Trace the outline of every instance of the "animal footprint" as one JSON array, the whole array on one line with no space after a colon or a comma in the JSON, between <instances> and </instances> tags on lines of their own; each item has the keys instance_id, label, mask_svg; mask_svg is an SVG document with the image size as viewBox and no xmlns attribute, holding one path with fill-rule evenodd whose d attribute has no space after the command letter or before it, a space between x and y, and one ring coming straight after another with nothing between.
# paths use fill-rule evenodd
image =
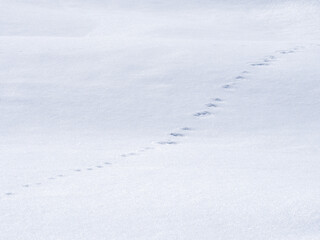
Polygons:
<instances>
[{"instance_id":1,"label":"animal footprint","mask_svg":"<svg viewBox=\"0 0 320 240\"><path fill-rule=\"evenodd\" d=\"M255 63L251 64L251 66L267 66L270 64L266 63Z\"/></svg>"},{"instance_id":2,"label":"animal footprint","mask_svg":"<svg viewBox=\"0 0 320 240\"><path fill-rule=\"evenodd\" d=\"M160 141L162 142L158 142L158 144L163 145L172 145L177 144L177 142L171 141Z\"/></svg>"},{"instance_id":3,"label":"animal footprint","mask_svg":"<svg viewBox=\"0 0 320 240\"><path fill-rule=\"evenodd\" d=\"M222 102L222 99L218 98L214 98L216 99L212 99L217 102Z\"/></svg>"},{"instance_id":4,"label":"animal footprint","mask_svg":"<svg viewBox=\"0 0 320 240\"><path fill-rule=\"evenodd\" d=\"M222 86L224 87L222 88L228 89L232 88L231 84L227 84Z\"/></svg>"},{"instance_id":5,"label":"animal footprint","mask_svg":"<svg viewBox=\"0 0 320 240\"><path fill-rule=\"evenodd\" d=\"M212 107L217 107L217 105L212 103L208 103L207 105L206 103L206 106L211 108Z\"/></svg>"},{"instance_id":6,"label":"animal footprint","mask_svg":"<svg viewBox=\"0 0 320 240\"><path fill-rule=\"evenodd\" d=\"M186 127L184 127L180 130L187 131L192 131L192 128Z\"/></svg>"},{"instance_id":7,"label":"animal footprint","mask_svg":"<svg viewBox=\"0 0 320 240\"><path fill-rule=\"evenodd\" d=\"M112 164L108 162L104 162L105 165L110 165Z\"/></svg>"},{"instance_id":8,"label":"animal footprint","mask_svg":"<svg viewBox=\"0 0 320 240\"><path fill-rule=\"evenodd\" d=\"M279 52L281 53L279 54L287 54L294 53L294 51L292 50L283 50Z\"/></svg>"},{"instance_id":9,"label":"animal footprint","mask_svg":"<svg viewBox=\"0 0 320 240\"><path fill-rule=\"evenodd\" d=\"M266 59L275 60L277 58L275 56L271 55L269 56L267 56Z\"/></svg>"},{"instance_id":10,"label":"animal footprint","mask_svg":"<svg viewBox=\"0 0 320 240\"><path fill-rule=\"evenodd\" d=\"M99 165L97 166L95 167L97 168L102 168L104 167Z\"/></svg>"},{"instance_id":11,"label":"animal footprint","mask_svg":"<svg viewBox=\"0 0 320 240\"><path fill-rule=\"evenodd\" d=\"M170 133L171 136L178 137L183 137L184 135L180 133Z\"/></svg>"},{"instance_id":12,"label":"animal footprint","mask_svg":"<svg viewBox=\"0 0 320 240\"><path fill-rule=\"evenodd\" d=\"M7 193L4 194L8 196L14 195L15 194L11 192L7 192Z\"/></svg>"},{"instance_id":13,"label":"animal footprint","mask_svg":"<svg viewBox=\"0 0 320 240\"><path fill-rule=\"evenodd\" d=\"M303 46L297 46L292 49L295 51L297 51L301 49L305 49L304 48ZM319 44L318 46L320 46Z\"/></svg>"},{"instance_id":14,"label":"animal footprint","mask_svg":"<svg viewBox=\"0 0 320 240\"><path fill-rule=\"evenodd\" d=\"M211 113L207 111L202 111L204 112L199 112L194 114L194 116L198 117L210 115Z\"/></svg>"},{"instance_id":15,"label":"animal footprint","mask_svg":"<svg viewBox=\"0 0 320 240\"><path fill-rule=\"evenodd\" d=\"M128 157L138 155L137 153L130 153L126 154L122 154L121 157Z\"/></svg>"}]
</instances>

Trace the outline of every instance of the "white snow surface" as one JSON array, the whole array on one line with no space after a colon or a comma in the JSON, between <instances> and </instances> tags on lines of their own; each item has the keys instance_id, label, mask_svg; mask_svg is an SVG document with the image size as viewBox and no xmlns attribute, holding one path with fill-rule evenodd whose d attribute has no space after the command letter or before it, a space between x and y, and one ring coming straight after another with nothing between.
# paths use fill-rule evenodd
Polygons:
<instances>
[{"instance_id":1,"label":"white snow surface","mask_svg":"<svg viewBox=\"0 0 320 240\"><path fill-rule=\"evenodd\" d=\"M173 0L169 1L125 0L0 0L0 239L7 240L256 240L320 240L320 14L319 1L245 1Z\"/></svg>"}]
</instances>

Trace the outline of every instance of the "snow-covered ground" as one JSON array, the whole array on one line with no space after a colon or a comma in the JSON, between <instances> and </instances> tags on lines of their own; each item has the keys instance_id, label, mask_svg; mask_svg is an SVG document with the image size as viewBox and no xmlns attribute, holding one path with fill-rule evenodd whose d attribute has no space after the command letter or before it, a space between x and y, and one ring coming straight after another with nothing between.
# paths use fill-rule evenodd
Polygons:
<instances>
[{"instance_id":1,"label":"snow-covered ground","mask_svg":"<svg viewBox=\"0 0 320 240\"><path fill-rule=\"evenodd\" d=\"M75 239L114 240L154 239L161 240L213 240L316 240L320 239L320 68L320 4L315 1L244 1L174 0L170 1L124 0L113 1L87 0L0 0L0 240L71 240Z\"/></svg>"}]
</instances>

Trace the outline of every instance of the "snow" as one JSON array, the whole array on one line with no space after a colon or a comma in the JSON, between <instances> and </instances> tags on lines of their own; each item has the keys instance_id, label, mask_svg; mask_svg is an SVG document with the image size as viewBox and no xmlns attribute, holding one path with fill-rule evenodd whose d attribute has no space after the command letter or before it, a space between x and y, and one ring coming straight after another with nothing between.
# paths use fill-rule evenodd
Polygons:
<instances>
[{"instance_id":1,"label":"snow","mask_svg":"<svg viewBox=\"0 0 320 240\"><path fill-rule=\"evenodd\" d=\"M0 7L0 239L12 240L57 239L69 240L74 239L179 239L282 240L319 239L320 207L320 162L320 111L320 84L319 4L315 1L148 1L142 0L96 1L2 0Z\"/></svg>"}]
</instances>

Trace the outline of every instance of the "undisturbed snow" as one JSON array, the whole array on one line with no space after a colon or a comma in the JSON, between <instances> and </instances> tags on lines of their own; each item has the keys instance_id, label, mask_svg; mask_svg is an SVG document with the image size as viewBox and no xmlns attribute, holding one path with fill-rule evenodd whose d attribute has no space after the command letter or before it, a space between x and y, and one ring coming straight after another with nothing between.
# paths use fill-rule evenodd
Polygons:
<instances>
[{"instance_id":1,"label":"undisturbed snow","mask_svg":"<svg viewBox=\"0 0 320 240\"><path fill-rule=\"evenodd\" d=\"M129 239L234 240L320 240L320 99L320 70L318 66L320 61L320 5L315 1L177 1L152 1L140 0L98 1L0 0L0 239L17 240Z\"/></svg>"}]
</instances>

